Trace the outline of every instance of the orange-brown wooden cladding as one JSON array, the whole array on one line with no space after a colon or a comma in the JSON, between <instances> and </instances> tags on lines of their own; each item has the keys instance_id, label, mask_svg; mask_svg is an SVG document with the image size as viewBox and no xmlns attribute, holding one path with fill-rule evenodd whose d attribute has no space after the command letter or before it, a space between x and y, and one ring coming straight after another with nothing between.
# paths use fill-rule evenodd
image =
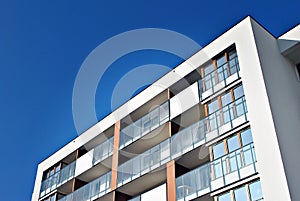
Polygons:
<instances>
[{"instance_id":1,"label":"orange-brown wooden cladding","mask_svg":"<svg viewBox=\"0 0 300 201\"><path fill-rule=\"evenodd\" d=\"M166 174L167 172L167 195L168 201L175 201L176 199L176 189L175 172L175 164L174 160L167 163L167 165Z\"/></svg>"},{"instance_id":2,"label":"orange-brown wooden cladding","mask_svg":"<svg viewBox=\"0 0 300 201\"><path fill-rule=\"evenodd\" d=\"M112 191L116 189L117 187L117 183L118 165L118 150L119 146L120 132L120 121L119 121L115 123L114 128L114 143L113 147L114 147L113 151L112 162L112 166L111 183L111 189Z\"/></svg>"}]
</instances>

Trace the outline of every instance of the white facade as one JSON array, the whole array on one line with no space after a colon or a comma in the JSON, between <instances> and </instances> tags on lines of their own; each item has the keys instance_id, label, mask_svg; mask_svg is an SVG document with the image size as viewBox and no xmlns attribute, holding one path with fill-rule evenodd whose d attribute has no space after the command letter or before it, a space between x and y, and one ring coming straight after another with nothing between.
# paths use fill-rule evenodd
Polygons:
<instances>
[{"instance_id":1,"label":"white facade","mask_svg":"<svg viewBox=\"0 0 300 201\"><path fill-rule=\"evenodd\" d=\"M183 63L157 81L152 85L133 98L78 137L41 163L38 167L32 201L38 201L43 172L82 146L91 141L101 133L132 112L152 99L194 70L225 49L234 44L238 55L243 86L248 109L248 117L251 123L251 127L257 158L257 165L265 201L295 201L300 200L300 195L297 191L300 184L300 175L298 171L300 167L300 159L297 154L300 153L300 137L299 133L300 127L300 83L296 77L295 66L299 61L295 55L299 54L300 30L299 25L279 38L275 38L251 18L247 17L242 21L209 44ZM171 120L200 102L197 85L195 84L173 97L170 101L170 108ZM75 170L76 176L90 168L92 163L91 155L87 154L78 159L78 165Z\"/></svg>"}]
</instances>

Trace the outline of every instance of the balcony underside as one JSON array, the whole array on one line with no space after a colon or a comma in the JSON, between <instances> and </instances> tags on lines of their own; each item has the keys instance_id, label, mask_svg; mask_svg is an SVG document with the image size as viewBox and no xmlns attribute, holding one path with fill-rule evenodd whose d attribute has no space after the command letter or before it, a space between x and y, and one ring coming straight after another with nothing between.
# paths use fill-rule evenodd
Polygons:
<instances>
[{"instance_id":1,"label":"balcony underside","mask_svg":"<svg viewBox=\"0 0 300 201\"><path fill-rule=\"evenodd\" d=\"M193 169L197 167L210 161L209 153L209 149L205 145L201 145L201 146L196 148L185 154L177 159L176 158L176 163L184 167L189 169Z\"/></svg>"},{"instance_id":2,"label":"balcony underside","mask_svg":"<svg viewBox=\"0 0 300 201\"><path fill-rule=\"evenodd\" d=\"M102 161L88 170L89 171L86 171L77 177L79 179L86 182L90 182L96 178L97 178L111 170L112 160L112 156L109 157L103 161Z\"/></svg>"},{"instance_id":3,"label":"balcony underside","mask_svg":"<svg viewBox=\"0 0 300 201\"><path fill-rule=\"evenodd\" d=\"M140 194L156 186L165 182L167 178L166 179L166 174L165 165L159 168L155 169L155 170L140 177L118 188L117 191L118 191L131 196L135 196Z\"/></svg>"}]
</instances>

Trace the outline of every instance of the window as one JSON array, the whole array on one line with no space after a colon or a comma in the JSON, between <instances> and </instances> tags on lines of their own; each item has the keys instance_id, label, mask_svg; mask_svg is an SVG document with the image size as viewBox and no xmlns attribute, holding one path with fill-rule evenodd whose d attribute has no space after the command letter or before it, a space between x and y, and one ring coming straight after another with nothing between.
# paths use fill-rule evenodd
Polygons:
<instances>
[{"instance_id":1,"label":"window","mask_svg":"<svg viewBox=\"0 0 300 201\"><path fill-rule=\"evenodd\" d=\"M218 201L231 201L231 199L230 192L227 193L222 195L218 197Z\"/></svg>"},{"instance_id":2,"label":"window","mask_svg":"<svg viewBox=\"0 0 300 201\"><path fill-rule=\"evenodd\" d=\"M236 100L244 95L244 93L243 86L241 85L239 86L238 87L234 89L234 94L235 100Z\"/></svg>"},{"instance_id":3,"label":"window","mask_svg":"<svg viewBox=\"0 0 300 201\"><path fill-rule=\"evenodd\" d=\"M242 145L244 146L253 142L251 130L249 129L246 130L242 132L241 133L241 137Z\"/></svg>"},{"instance_id":4,"label":"window","mask_svg":"<svg viewBox=\"0 0 300 201\"><path fill-rule=\"evenodd\" d=\"M210 114L211 114L215 112L215 111L219 109L218 100L217 98L216 100L215 100L212 102L208 104L209 115Z\"/></svg>"},{"instance_id":5,"label":"window","mask_svg":"<svg viewBox=\"0 0 300 201\"><path fill-rule=\"evenodd\" d=\"M257 201L263 198L261 186L260 181L257 181L249 185L249 189L250 193L251 201Z\"/></svg>"},{"instance_id":6,"label":"window","mask_svg":"<svg viewBox=\"0 0 300 201\"><path fill-rule=\"evenodd\" d=\"M225 155L224 142L222 142L218 144L213 147L213 153L214 159L220 158L221 157Z\"/></svg>"},{"instance_id":7,"label":"window","mask_svg":"<svg viewBox=\"0 0 300 201\"><path fill-rule=\"evenodd\" d=\"M259 180L252 183L248 184L245 185L236 189L230 191L219 196L217 198L218 201L261 201L263 198L262 192L260 184L260 182Z\"/></svg>"},{"instance_id":8,"label":"window","mask_svg":"<svg viewBox=\"0 0 300 201\"><path fill-rule=\"evenodd\" d=\"M236 135L232 137L227 140L228 149L229 153L234 151L240 148L238 137L238 135Z\"/></svg>"},{"instance_id":9,"label":"window","mask_svg":"<svg viewBox=\"0 0 300 201\"><path fill-rule=\"evenodd\" d=\"M246 192L246 187L244 186L238 189L234 190L235 201L247 201L248 199L247 190Z\"/></svg>"},{"instance_id":10,"label":"window","mask_svg":"<svg viewBox=\"0 0 300 201\"><path fill-rule=\"evenodd\" d=\"M226 95L221 96L222 106L225 106L232 102L232 97L230 92L228 93L224 94Z\"/></svg>"}]
</instances>

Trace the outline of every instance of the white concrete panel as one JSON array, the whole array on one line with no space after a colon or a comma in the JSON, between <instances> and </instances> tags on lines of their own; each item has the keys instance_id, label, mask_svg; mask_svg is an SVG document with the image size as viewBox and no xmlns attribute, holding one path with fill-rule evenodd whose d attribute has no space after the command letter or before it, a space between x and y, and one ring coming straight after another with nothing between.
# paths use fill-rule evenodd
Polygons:
<instances>
[{"instance_id":1,"label":"white concrete panel","mask_svg":"<svg viewBox=\"0 0 300 201\"><path fill-rule=\"evenodd\" d=\"M260 58L257 49L257 44L261 44L265 47L267 42L265 39L256 43L251 25L248 31L242 32L240 37L237 37L236 47L239 58L240 68L241 66L240 73L243 81L243 85L246 101L247 101L248 115L250 122L258 163L258 170L260 174L260 179L265 200L282 200L291 201L290 197L279 148L278 144L273 120L267 93L265 86L264 78L262 72ZM274 60L269 55L268 60ZM263 30L263 28L259 26L259 29ZM276 179L274 179L274 175L276 175Z\"/></svg>"},{"instance_id":2,"label":"white concrete panel","mask_svg":"<svg viewBox=\"0 0 300 201\"><path fill-rule=\"evenodd\" d=\"M229 184L230 184L238 180L239 180L239 178L238 171L237 171L230 173L226 175L225 176L225 181L226 185Z\"/></svg>"},{"instance_id":3,"label":"white concrete panel","mask_svg":"<svg viewBox=\"0 0 300 201\"><path fill-rule=\"evenodd\" d=\"M249 176L255 173L254 163L253 165L249 165L240 169L240 174L241 178L244 178Z\"/></svg>"},{"instance_id":4,"label":"white concrete panel","mask_svg":"<svg viewBox=\"0 0 300 201\"><path fill-rule=\"evenodd\" d=\"M164 184L151 190L141 195L141 201L167 201L166 184Z\"/></svg>"},{"instance_id":5,"label":"white concrete panel","mask_svg":"<svg viewBox=\"0 0 300 201\"><path fill-rule=\"evenodd\" d=\"M90 151L82 156L78 159L77 158L75 172L75 177L79 175L89 169L93 166L92 162L93 158L93 150Z\"/></svg>"},{"instance_id":6,"label":"white concrete panel","mask_svg":"<svg viewBox=\"0 0 300 201\"><path fill-rule=\"evenodd\" d=\"M280 35L279 39L292 40L300 41L300 24L298 25L281 36Z\"/></svg>"},{"instance_id":7,"label":"white concrete panel","mask_svg":"<svg viewBox=\"0 0 300 201\"><path fill-rule=\"evenodd\" d=\"M224 182L224 178L222 177L219 178L212 181L211 182L211 189L214 190L215 190L224 186L225 185Z\"/></svg>"},{"instance_id":8,"label":"white concrete panel","mask_svg":"<svg viewBox=\"0 0 300 201\"><path fill-rule=\"evenodd\" d=\"M172 119L185 111L189 109L193 106L199 103L199 96L198 83L196 82L172 98L170 100L170 119Z\"/></svg>"}]
</instances>

